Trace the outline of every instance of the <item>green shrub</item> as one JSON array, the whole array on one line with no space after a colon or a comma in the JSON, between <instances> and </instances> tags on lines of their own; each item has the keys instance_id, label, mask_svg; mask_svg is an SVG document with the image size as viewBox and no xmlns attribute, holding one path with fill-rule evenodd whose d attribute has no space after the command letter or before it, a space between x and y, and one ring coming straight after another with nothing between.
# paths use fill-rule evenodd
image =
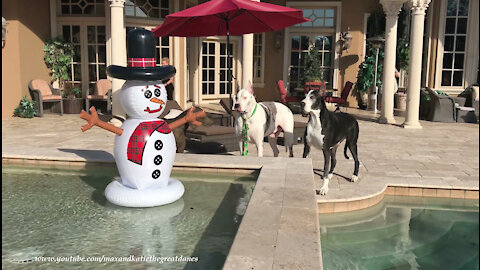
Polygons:
<instances>
[{"instance_id":1,"label":"green shrub","mask_svg":"<svg viewBox=\"0 0 480 270\"><path fill-rule=\"evenodd\" d=\"M397 50L396 54L397 58L397 67L399 67L399 69L407 70L408 68L409 63L410 59L409 50L409 45L406 39L401 37L398 41L397 46Z\"/></svg>"},{"instance_id":2,"label":"green shrub","mask_svg":"<svg viewBox=\"0 0 480 270\"><path fill-rule=\"evenodd\" d=\"M19 117L26 118L33 118L36 114L37 112L35 108L37 102L27 99L26 95L25 95L20 102L19 106L14 110L14 115Z\"/></svg>"},{"instance_id":3,"label":"green shrub","mask_svg":"<svg viewBox=\"0 0 480 270\"><path fill-rule=\"evenodd\" d=\"M374 85L375 69L375 57L376 49L371 48L364 61L360 64L356 82L357 90L361 92L367 92L370 87ZM383 67L381 63L384 56L383 50L379 50L377 69L376 86L380 89L382 85L381 77L382 73Z\"/></svg>"}]
</instances>

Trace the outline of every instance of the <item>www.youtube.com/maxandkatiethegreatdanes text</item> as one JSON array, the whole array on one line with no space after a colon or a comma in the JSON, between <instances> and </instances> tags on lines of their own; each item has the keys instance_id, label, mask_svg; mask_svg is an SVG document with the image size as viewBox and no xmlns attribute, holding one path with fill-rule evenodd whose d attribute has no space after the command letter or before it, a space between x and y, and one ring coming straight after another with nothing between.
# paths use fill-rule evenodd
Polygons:
<instances>
[{"instance_id":1,"label":"www.youtube.com/maxandkatiethegreatdanes text","mask_svg":"<svg viewBox=\"0 0 480 270\"><path fill-rule=\"evenodd\" d=\"M173 262L191 262L195 263L198 262L198 257L194 257L176 256L168 257L146 256L137 256L133 255L120 257L112 257L103 255L101 256L94 256L88 257L77 255L76 256L50 257L37 256L32 262L51 262L60 263L83 262L114 263L117 262L154 262L158 263Z\"/></svg>"}]
</instances>

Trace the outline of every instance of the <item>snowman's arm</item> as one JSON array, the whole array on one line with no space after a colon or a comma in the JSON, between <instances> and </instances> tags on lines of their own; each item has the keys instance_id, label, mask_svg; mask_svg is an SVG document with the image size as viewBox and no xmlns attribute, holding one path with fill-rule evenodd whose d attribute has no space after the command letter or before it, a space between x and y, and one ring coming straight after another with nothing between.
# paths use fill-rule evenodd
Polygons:
<instances>
[{"instance_id":1,"label":"snowman's arm","mask_svg":"<svg viewBox=\"0 0 480 270\"><path fill-rule=\"evenodd\" d=\"M80 128L84 132L86 131L95 125L106 130L114 133L120 136L123 132L123 129L117 127L113 125L106 122L100 120L94 107L92 106L90 110L92 114L91 115L86 112L82 110L79 117L89 122L88 123Z\"/></svg>"},{"instance_id":2,"label":"snowman's arm","mask_svg":"<svg viewBox=\"0 0 480 270\"><path fill-rule=\"evenodd\" d=\"M184 125L188 122L189 122L197 126L203 125L202 124L202 123L195 120L198 118L202 118L206 117L206 115L205 111L193 112L194 108L193 106L188 112L186 116L176 121L169 124L170 129L174 129L180 126Z\"/></svg>"}]
</instances>

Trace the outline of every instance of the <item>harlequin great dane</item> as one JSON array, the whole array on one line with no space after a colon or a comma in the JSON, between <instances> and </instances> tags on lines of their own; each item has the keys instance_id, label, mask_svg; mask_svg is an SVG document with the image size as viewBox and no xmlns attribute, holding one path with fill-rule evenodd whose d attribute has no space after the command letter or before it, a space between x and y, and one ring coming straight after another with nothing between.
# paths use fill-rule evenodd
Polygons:
<instances>
[{"instance_id":1,"label":"harlequin great dane","mask_svg":"<svg viewBox=\"0 0 480 270\"><path fill-rule=\"evenodd\" d=\"M324 157L324 169L323 178L324 182L322 188L316 192L322 195L327 195L329 180L332 178L336 163L336 152L339 145L343 140L346 140L344 151L344 155L348 160L347 151L347 147L351 151L355 163L353 176L350 181L354 182L358 180L359 164L357 150L357 142L359 134L359 128L357 120L351 115L343 112L332 112L327 109L323 96L318 91L310 90L301 103L302 109L304 113L309 115L309 119L304 136L304 149L303 156L305 159L308 155L312 146L323 151Z\"/></svg>"}]
</instances>

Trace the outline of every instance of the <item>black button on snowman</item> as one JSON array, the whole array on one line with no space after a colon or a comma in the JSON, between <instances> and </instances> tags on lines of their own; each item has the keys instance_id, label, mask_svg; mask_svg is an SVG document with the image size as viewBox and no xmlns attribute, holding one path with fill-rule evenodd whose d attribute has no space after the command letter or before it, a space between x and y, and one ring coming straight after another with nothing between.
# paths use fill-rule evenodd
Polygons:
<instances>
[{"instance_id":1,"label":"black button on snowman","mask_svg":"<svg viewBox=\"0 0 480 270\"><path fill-rule=\"evenodd\" d=\"M166 204L176 201L184 194L184 188L181 182L176 179L170 177L176 151L175 139L171 129L186 123L187 121L196 124L195 115L192 110L183 118L169 125L164 121L158 119L165 107L167 100L167 93L162 81L171 77L175 74L175 68L171 66L156 67L155 54L155 40L152 32L141 28L130 31L127 36L128 46L128 67L112 66L107 67L107 73L112 77L127 80L121 89L120 102L128 117L119 129L98 119L95 108L91 108L92 115L82 111L81 118L87 120L88 124L82 127L83 132L95 125L116 133L114 148L114 155L121 179L110 183L105 190L105 194L108 200L115 204L130 207L148 207Z\"/></svg>"}]
</instances>

